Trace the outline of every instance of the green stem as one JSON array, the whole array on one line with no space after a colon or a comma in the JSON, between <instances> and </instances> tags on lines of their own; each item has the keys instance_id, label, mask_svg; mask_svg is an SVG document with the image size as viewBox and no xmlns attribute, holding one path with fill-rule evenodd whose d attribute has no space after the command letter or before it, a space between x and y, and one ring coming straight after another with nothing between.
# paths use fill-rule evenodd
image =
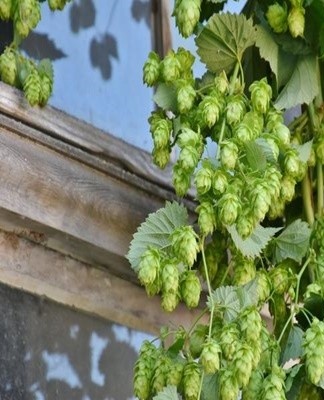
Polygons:
<instances>
[{"instance_id":1,"label":"green stem","mask_svg":"<svg viewBox=\"0 0 324 400\"><path fill-rule=\"evenodd\" d=\"M215 87L215 84L213 83L209 84L208 84L204 86L203 86L195 91L198 92L196 93L200 94L206 90L211 88Z\"/></svg>"},{"instance_id":2,"label":"green stem","mask_svg":"<svg viewBox=\"0 0 324 400\"><path fill-rule=\"evenodd\" d=\"M303 265L297 276L297 282L296 286L295 299L292 305L291 306L291 313L284 326L282 330L278 339L278 343L280 343L285 333L285 332L293 319L295 315L295 311L299 309L298 304L299 293L300 287L300 282L303 275L305 271L311 260L311 256L309 256Z\"/></svg>"},{"instance_id":3,"label":"green stem","mask_svg":"<svg viewBox=\"0 0 324 400\"><path fill-rule=\"evenodd\" d=\"M323 212L324 204L324 193L323 174L323 170L322 163L318 161L317 162L316 166L317 170L317 212L319 216L321 216Z\"/></svg>"},{"instance_id":4,"label":"green stem","mask_svg":"<svg viewBox=\"0 0 324 400\"><path fill-rule=\"evenodd\" d=\"M210 282L209 274L207 266L204 248L204 239L202 239L201 244L201 250L202 258L206 280L209 295L210 309L209 329L208 335L208 339L210 339L212 334L212 326L213 322L214 310L215 307L212 295L212 290Z\"/></svg>"},{"instance_id":5,"label":"green stem","mask_svg":"<svg viewBox=\"0 0 324 400\"><path fill-rule=\"evenodd\" d=\"M197 399L200 400L201 396L203 382L204 376L204 371L202 371L202 373L200 381L199 390Z\"/></svg>"},{"instance_id":6,"label":"green stem","mask_svg":"<svg viewBox=\"0 0 324 400\"><path fill-rule=\"evenodd\" d=\"M288 127L290 130L291 131L295 130L297 127L300 128L304 127L307 123L308 118L306 112L303 112L303 113L293 120L288 126Z\"/></svg>"},{"instance_id":7,"label":"green stem","mask_svg":"<svg viewBox=\"0 0 324 400\"><path fill-rule=\"evenodd\" d=\"M234 68L233 73L230 80L229 91L229 95L232 95L234 92L236 83L238 76L238 74L240 70L240 64L241 63L237 62Z\"/></svg>"},{"instance_id":8,"label":"green stem","mask_svg":"<svg viewBox=\"0 0 324 400\"><path fill-rule=\"evenodd\" d=\"M219 138L217 145L216 156L216 160L219 160L220 154L220 144L222 143L224 136L225 131L225 127L226 123L225 118L223 118L221 129L220 135Z\"/></svg>"},{"instance_id":9,"label":"green stem","mask_svg":"<svg viewBox=\"0 0 324 400\"><path fill-rule=\"evenodd\" d=\"M307 172L302 182L302 195L304 207L305 212L307 221L308 222L310 226L312 226L314 222L314 212L312 202L312 196L311 185L309 177L308 172Z\"/></svg>"}]
</instances>

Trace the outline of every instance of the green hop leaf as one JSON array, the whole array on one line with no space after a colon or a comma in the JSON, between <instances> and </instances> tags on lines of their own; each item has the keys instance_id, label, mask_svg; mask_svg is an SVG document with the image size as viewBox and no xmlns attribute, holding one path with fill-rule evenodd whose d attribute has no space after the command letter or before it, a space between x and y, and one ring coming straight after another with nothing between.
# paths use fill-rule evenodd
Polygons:
<instances>
[{"instance_id":1,"label":"green hop leaf","mask_svg":"<svg viewBox=\"0 0 324 400\"><path fill-rule=\"evenodd\" d=\"M131 242L127 258L134 270L138 270L142 254L150 247L154 247L157 249L162 249L166 250L171 247L171 241L170 237L174 230L177 228L188 224L188 214L185 207L175 202L166 202L166 206L158 210L157 212L149 214L145 221L140 225Z\"/></svg>"},{"instance_id":2,"label":"green hop leaf","mask_svg":"<svg viewBox=\"0 0 324 400\"><path fill-rule=\"evenodd\" d=\"M224 70L227 74L232 69L237 62L241 60L246 49L254 44L255 38L255 29L251 20L247 20L245 15L227 14L215 14L211 17L206 25L196 39L196 43L198 47L197 51L203 63L205 63L208 69L213 72L220 73Z\"/></svg>"},{"instance_id":3,"label":"green hop leaf","mask_svg":"<svg viewBox=\"0 0 324 400\"><path fill-rule=\"evenodd\" d=\"M177 389L175 385L169 384L169 385L165 387L162 391L155 396L154 395L153 400L179 400L180 398L177 392Z\"/></svg>"}]
</instances>

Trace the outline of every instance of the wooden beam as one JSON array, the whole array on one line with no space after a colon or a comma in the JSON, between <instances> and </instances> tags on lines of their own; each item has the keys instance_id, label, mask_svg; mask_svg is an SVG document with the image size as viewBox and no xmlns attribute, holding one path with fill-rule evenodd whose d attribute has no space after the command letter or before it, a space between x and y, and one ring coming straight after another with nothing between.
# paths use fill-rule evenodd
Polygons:
<instances>
[{"instance_id":1,"label":"wooden beam","mask_svg":"<svg viewBox=\"0 0 324 400\"><path fill-rule=\"evenodd\" d=\"M200 310L190 311L181 304L171 315L161 311L159 296L148 299L144 290L136 285L110 274L107 270L96 268L48 249L40 245L21 238L14 234L0 231L0 281L10 286L39 296L43 296L56 302L96 316L110 320L129 327L154 334L158 334L161 325L180 324L189 327Z\"/></svg>"}]
</instances>

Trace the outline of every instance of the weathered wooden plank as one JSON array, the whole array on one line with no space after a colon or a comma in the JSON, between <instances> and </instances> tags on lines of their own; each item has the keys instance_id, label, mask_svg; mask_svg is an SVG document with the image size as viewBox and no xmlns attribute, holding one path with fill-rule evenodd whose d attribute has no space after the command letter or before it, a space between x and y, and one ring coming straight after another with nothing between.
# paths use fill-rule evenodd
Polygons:
<instances>
[{"instance_id":1,"label":"weathered wooden plank","mask_svg":"<svg viewBox=\"0 0 324 400\"><path fill-rule=\"evenodd\" d=\"M83 245L89 254L86 260L103 265L127 275L129 269L124 259L133 233L149 213L164 205L164 199L156 195L150 194L128 183L127 179L121 180L83 164L36 142L31 141L12 132L0 127L0 207L4 212L14 213L36 224L36 230L42 233L50 235L45 241L46 245L52 246L58 243L64 247L66 242L70 242L70 248L76 258L80 252L82 258L87 255L83 251ZM105 254L107 260L103 260Z\"/></svg>"},{"instance_id":2,"label":"weathered wooden plank","mask_svg":"<svg viewBox=\"0 0 324 400\"><path fill-rule=\"evenodd\" d=\"M148 299L144 290L136 285L112 275L106 270L98 269L21 238L14 234L0 231L0 279L3 283L39 296L44 296L56 302L133 328L157 334L161 325L176 323L189 327L198 311L190 311L181 304L174 313L170 314L161 311L160 304L160 299L156 297Z\"/></svg>"},{"instance_id":3,"label":"weathered wooden plank","mask_svg":"<svg viewBox=\"0 0 324 400\"><path fill-rule=\"evenodd\" d=\"M35 128L43 133L57 138L64 142L72 144L76 147L81 148L91 153L114 162L125 170L129 171L150 181L171 189L170 178L170 168L162 171L152 164L151 157L148 153L133 146L80 120L72 117L59 110L49 106L43 108L35 107L31 108L26 101L20 91L5 84L0 81L0 112Z\"/></svg>"}]
</instances>

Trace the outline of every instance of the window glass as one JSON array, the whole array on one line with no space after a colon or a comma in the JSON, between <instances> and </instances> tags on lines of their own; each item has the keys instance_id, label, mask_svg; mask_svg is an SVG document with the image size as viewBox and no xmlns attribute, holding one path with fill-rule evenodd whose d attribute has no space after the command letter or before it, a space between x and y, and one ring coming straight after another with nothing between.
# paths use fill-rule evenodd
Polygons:
<instances>
[{"instance_id":1,"label":"window glass","mask_svg":"<svg viewBox=\"0 0 324 400\"><path fill-rule=\"evenodd\" d=\"M149 150L151 146L147 120L152 107L152 90L145 87L142 82L142 67L152 46L151 11L151 0L113 0L109 1L91 0L72 0L63 11L51 12L46 2L42 3L42 19L37 28L23 43L22 47L28 55L37 59L48 57L54 61L55 79L54 91L50 104L92 124L139 147Z\"/></svg>"},{"instance_id":2,"label":"window glass","mask_svg":"<svg viewBox=\"0 0 324 400\"><path fill-rule=\"evenodd\" d=\"M0 399L5 400L127 400L133 398L133 368L140 346L144 339L152 339L149 335L60 306L54 303L5 286L0 284L0 312L2 316L0 323L0 353L1 357L0 380Z\"/></svg>"}]
</instances>

